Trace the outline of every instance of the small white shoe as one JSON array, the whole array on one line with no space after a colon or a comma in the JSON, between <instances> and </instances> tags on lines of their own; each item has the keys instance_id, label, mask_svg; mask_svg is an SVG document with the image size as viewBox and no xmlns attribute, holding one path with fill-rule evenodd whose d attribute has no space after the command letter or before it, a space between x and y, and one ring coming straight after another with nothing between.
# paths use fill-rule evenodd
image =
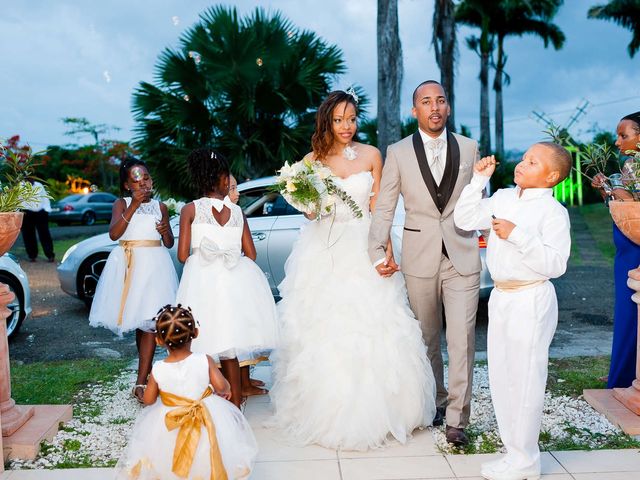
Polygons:
<instances>
[{"instance_id":1,"label":"small white shoe","mask_svg":"<svg viewBox=\"0 0 640 480\"><path fill-rule=\"evenodd\" d=\"M498 461L496 462L488 462L482 465L481 472L482 477L488 480L540 480L540 471L522 471L511 467L503 458Z\"/></svg>"}]
</instances>

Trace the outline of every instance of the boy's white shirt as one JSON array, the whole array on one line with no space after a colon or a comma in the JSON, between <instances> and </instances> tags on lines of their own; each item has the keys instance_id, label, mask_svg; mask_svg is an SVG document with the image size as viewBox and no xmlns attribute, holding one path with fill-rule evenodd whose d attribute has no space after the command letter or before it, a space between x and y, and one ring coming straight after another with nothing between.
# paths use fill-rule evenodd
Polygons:
<instances>
[{"instance_id":1,"label":"boy's white shirt","mask_svg":"<svg viewBox=\"0 0 640 480\"><path fill-rule=\"evenodd\" d=\"M492 216L510 221L516 225L506 240L499 239L493 229L489 235L486 260L488 269L494 281L533 281L559 277L565 272L571 246L569 217L567 211L552 195L552 189L548 188L527 189L523 191L518 187L497 190L490 198L483 198L483 191L490 178L474 173L472 180L463 190L454 211L454 221L457 227L467 231L491 229Z\"/></svg>"}]
</instances>

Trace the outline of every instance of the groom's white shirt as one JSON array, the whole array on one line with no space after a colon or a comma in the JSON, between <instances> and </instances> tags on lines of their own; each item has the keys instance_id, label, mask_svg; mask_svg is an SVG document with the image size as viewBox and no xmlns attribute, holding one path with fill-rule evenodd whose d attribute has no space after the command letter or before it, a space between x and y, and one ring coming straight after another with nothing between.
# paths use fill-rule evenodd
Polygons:
<instances>
[{"instance_id":1,"label":"groom's white shirt","mask_svg":"<svg viewBox=\"0 0 640 480\"><path fill-rule=\"evenodd\" d=\"M420 135L426 152L428 164L435 181L439 186L445 168L447 155L447 129L445 128L438 137L432 137L420 129L418 129ZM439 154L439 161L440 163L439 168L435 168L435 156L433 150L427 146L429 143L438 139L443 142Z\"/></svg>"}]
</instances>

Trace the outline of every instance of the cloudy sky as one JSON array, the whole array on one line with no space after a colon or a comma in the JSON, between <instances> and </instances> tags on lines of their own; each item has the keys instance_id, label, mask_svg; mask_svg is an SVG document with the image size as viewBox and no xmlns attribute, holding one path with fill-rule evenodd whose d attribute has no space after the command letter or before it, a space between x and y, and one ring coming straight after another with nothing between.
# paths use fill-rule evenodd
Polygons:
<instances>
[{"instance_id":1,"label":"cloudy sky","mask_svg":"<svg viewBox=\"0 0 640 480\"><path fill-rule=\"evenodd\" d=\"M85 117L95 123L106 123L121 128L113 137L130 140L133 123L130 108L132 91L140 81L151 81L155 62L162 48L175 46L184 29L196 22L199 13L214 3L198 0L103 0L98 2L79 0L16 0L0 16L2 67L0 71L0 138L18 134L36 149L52 144L62 144L75 140L65 136L61 117ZM626 46L631 38L630 32L611 23L585 19L588 6L603 0L566 0L556 21L567 36L565 47L559 52L544 48L540 39L529 37L508 39L506 46L511 84L505 89L506 149L523 149L540 138L544 126L533 120L532 111L543 112L560 124L565 124L582 100L591 104L572 132L589 139L593 128L613 130L620 116L640 109L640 53L633 60L628 57ZM335 86L342 89L353 83L361 85L374 101L370 111L375 113L376 77L376 0L277 0L263 1L237 0L233 3L244 14L258 6L281 11L300 28L310 29L342 49L348 69ZM399 14L404 63L403 115L410 114L412 88L423 79L439 77L431 44L432 0L399 0ZM479 58L464 45L464 38L473 31L462 27L459 31L459 58L456 83L456 121L470 127L474 137L478 138L479 86L478 80ZM80 138L79 143L89 142L89 138Z\"/></svg>"}]
</instances>

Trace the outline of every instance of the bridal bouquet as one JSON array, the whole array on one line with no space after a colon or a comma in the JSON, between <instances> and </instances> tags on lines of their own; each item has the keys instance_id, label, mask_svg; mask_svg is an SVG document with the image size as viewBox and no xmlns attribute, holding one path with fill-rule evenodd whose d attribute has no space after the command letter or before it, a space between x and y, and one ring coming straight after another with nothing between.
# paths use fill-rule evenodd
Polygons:
<instances>
[{"instance_id":1,"label":"bridal bouquet","mask_svg":"<svg viewBox=\"0 0 640 480\"><path fill-rule=\"evenodd\" d=\"M318 161L305 159L291 164L287 163L280 169L274 189L280 193L288 203L298 210L308 214L315 214L316 219L334 212L336 199L342 200L350 209L354 218L361 218L363 213L354 200L341 188L336 185L335 178L330 169Z\"/></svg>"}]
</instances>

